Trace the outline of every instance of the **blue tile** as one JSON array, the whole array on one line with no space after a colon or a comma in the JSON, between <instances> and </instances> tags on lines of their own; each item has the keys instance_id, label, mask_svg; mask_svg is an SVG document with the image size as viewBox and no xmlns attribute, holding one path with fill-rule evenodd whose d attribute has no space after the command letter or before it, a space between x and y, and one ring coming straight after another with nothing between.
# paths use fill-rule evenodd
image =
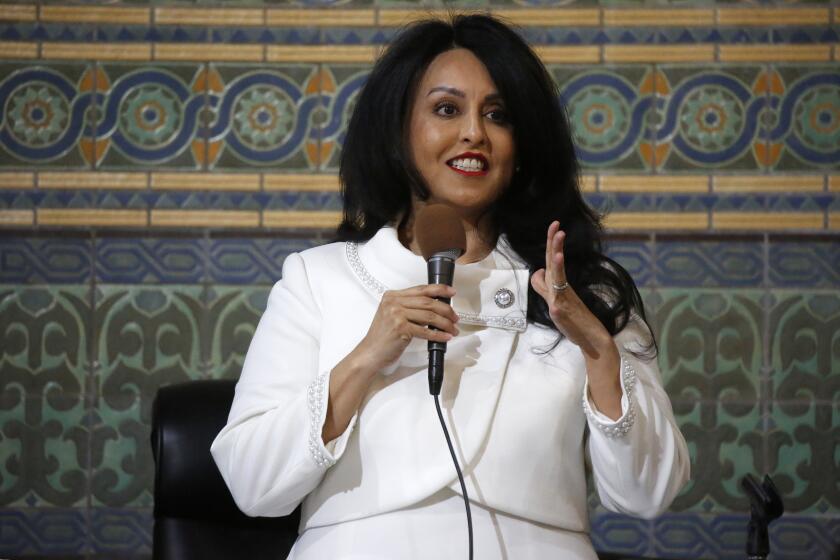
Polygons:
<instances>
[{"instance_id":1,"label":"blue tile","mask_svg":"<svg viewBox=\"0 0 840 560\"><path fill-rule=\"evenodd\" d=\"M92 273L91 242L85 239L59 238L20 238L9 237L0 239L0 283L30 284L39 283L70 284L82 284L89 281Z\"/></svg>"},{"instance_id":2,"label":"blue tile","mask_svg":"<svg viewBox=\"0 0 840 560\"><path fill-rule=\"evenodd\" d=\"M290 253L302 251L319 244L315 239L303 238L273 238L269 239L215 239L210 241L209 260L209 274L210 282L216 284L231 284L246 285L261 284L270 285L280 279L284 260Z\"/></svg>"},{"instance_id":3,"label":"blue tile","mask_svg":"<svg viewBox=\"0 0 840 560\"><path fill-rule=\"evenodd\" d=\"M594 546L598 551L641 556L646 554L649 550L650 521L607 512L593 514L590 519L591 525L591 538Z\"/></svg>"},{"instance_id":4,"label":"blue tile","mask_svg":"<svg viewBox=\"0 0 840 560\"><path fill-rule=\"evenodd\" d=\"M826 241L771 241L769 247L769 280L771 285L781 287L825 288L835 288L840 287L840 240Z\"/></svg>"},{"instance_id":5,"label":"blue tile","mask_svg":"<svg viewBox=\"0 0 840 560\"><path fill-rule=\"evenodd\" d=\"M763 244L759 241L674 241L658 240L656 247L656 261L655 272L657 285L664 286L697 287L757 287L762 284L764 267Z\"/></svg>"},{"instance_id":6,"label":"blue tile","mask_svg":"<svg viewBox=\"0 0 840 560\"><path fill-rule=\"evenodd\" d=\"M88 552L86 528L87 524L87 512L83 509L61 508L44 508L40 509L0 509L0 525L3 537L0 541L0 557L16 557L26 555L79 555Z\"/></svg>"},{"instance_id":7,"label":"blue tile","mask_svg":"<svg viewBox=\"0 0 840 560\"><path fill-rule=\"evenodd\" d=\"M193 284L204 280L206 268L204 246L203 240L183 238L129 238L110 237L95 241L95 268L97 281L102 283L125 284L166 283Z\"/></svg>"},{"instance_id":8,"label":"blue tile","mask_svg":"<svg viewBox=\"0 0 840 560\"><path fill-rule=\"evenodd\" d=\"M607 243L606 248L608 256L623 266L632 277L638 287L648 286L653 281L651 246L647 241L637 241L615 240Z\"/></svg>"},{"instance_id":9,"label":"blue tile","mask_svg":"<svg viewBox=\"0 0 840 560\"><path fill-rule=\"evenodd\" d=\"M153 514L151 509L136 509L92 508L91 513L91 547L94 554L112 556L129 556L150 555L152 551L153 521Z\"/></svg>"}]
</instances>

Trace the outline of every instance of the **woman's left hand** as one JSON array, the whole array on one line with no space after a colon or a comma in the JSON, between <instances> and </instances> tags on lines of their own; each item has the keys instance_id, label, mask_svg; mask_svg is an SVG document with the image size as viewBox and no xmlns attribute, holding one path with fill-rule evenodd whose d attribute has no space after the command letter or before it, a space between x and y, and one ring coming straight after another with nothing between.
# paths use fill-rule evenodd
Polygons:
<instances>
[{"instance_id":1,"label":"woman's left hand","mask_svg":"<svg viewBox=\"0 0 840 560\"><path fill-rule=\"evenodd\" d=\"M564 258L564 247L565 233L561 231L559 222L555 221L548 227L545 259L546 267L535 272L530 279L534 289L548 304L549 314L557 329L582 350L587 366L587 374L589 378L589 390L596 407L610 418L617 419L621 414L621 391L618 373L620 358L617 348L609 332L586 306L567 282Z\"/></svg>"},{"instance_id":2,"label":"woman's left hand","mask_svg":"<svg viewBox=\"0 0 840 560\"><path fill-rule=\"evenodd\" d=\"M572 342L580 347L588 358L598 359L602 352L614 346L612 338L607 330L578 297L573 288L567 282L564 259L564 249L565 233L561 231L559 221L554 221L548 228L545 259L546 267L535 272L531 278L531 283L536 292L543 297L548 305L549 314L557 329Z\"/></svg>"}]
</instances>

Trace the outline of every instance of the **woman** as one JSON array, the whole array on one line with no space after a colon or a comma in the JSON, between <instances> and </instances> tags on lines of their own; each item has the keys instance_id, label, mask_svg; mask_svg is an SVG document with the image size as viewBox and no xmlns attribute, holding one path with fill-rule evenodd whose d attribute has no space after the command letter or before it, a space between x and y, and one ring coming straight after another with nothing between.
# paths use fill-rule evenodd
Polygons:
<instances>
[{"instance_id":1,"label":"woman","mask_svg":"<svg viewBox=\"0 0 840 560\"><path fill-rule=\"evenodd\" d=\"M338 242L289 256L249 349L228 422L213 444L212 453L239 507L249 515L285 516L303 500L301 534L289 558L466 558L464 511L459 486L426 384L426 340L448 341L442 402L472 503L477 558L596 558L588 537L584 456L587 450L598 495L607 509L650 517L667 507L688 476L688 454L660 382L640 297L626 271L601 253L599 220L579 194L574 146L553 83L535 55L513 31L490 17L477 15L415 24L402 33L373 69L350 122L341 163L345 209ZM412 230L416 213L428 203L446 203L456 211L467 233L467 251L458 259L454 287L426 284L426 269ZM434 298L452 297L452 307Z\"/></svg>"}]
</instances>

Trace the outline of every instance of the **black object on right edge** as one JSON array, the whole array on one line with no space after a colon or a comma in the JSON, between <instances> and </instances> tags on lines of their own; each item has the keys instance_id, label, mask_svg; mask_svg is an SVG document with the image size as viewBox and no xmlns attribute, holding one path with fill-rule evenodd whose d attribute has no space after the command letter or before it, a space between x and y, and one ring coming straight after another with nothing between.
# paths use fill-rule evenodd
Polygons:
<instances>
[{"instance_id":1,"label":"black object on right edge","mask_svg":"<svg viewBox=\"0 0 840 560\"><path fill-rule=\"evenodd\" d=\"M765 475L761 484L752 474L746 474L741 481L741 487L749 498L751 506L751 517L749 522L746 549L748 560L765 560L769 554L769 538L768 529L769 523L778 518L784 513L784 507L782 499L778 491L769 475Z\"/></svg>"}]
</instances>

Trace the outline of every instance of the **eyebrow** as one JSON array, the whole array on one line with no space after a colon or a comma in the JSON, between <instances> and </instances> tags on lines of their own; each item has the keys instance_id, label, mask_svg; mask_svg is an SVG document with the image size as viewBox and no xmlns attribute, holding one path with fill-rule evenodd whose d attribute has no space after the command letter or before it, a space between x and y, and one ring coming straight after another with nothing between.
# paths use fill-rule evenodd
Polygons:
<instances>
[{"instance_id":1,"label":"eyebrow","mask_svg":"<svg viewBox=\"0 0 840 560\"><path fill-rule=\"evenodd\" d=\"M427 96L437 92L442 92L450 94L461 98L465 98L466 96L464 92L456 88L444 86L436 86L438 87L431 88L427 94ZM498 93L491 93L486 96L484 100L487 102L490 101L498 101L502 99L501 95Z\"/></svg>"}]
</instances>

